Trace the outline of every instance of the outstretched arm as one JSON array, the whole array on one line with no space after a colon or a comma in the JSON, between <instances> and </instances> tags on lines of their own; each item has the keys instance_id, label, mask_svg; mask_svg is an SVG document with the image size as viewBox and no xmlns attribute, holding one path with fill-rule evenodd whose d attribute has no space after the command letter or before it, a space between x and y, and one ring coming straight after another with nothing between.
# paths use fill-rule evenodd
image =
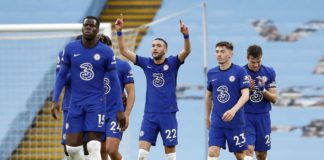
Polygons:
<instances>
[{"instance_id":1,"label":"outstretched arm","mask_svg":"<svg viewBox=\"0 0 324 160\"><path fill-rule=\"evenodd\" d=\"M191 47L189 37L189 30L187 26L180 20L180 30L184 37L184 49L179 53L178 57L181 62L184 62L186 58L189 54L191 51Z\"/></svg>"},{"instance_id":2,"label":"outstretched arm","mask_svg":"<svg viewBox=\"0 0 324 160\"><path fill-rule=\"evenodd\" d=\"M123 21L123 15L121 14L119 18L118 17L115 23L115 28L117 32L117 38L119 50L122 55L134 63L136 63L136 54L128 49L127 49L123 38L122 31L124 22Z\"/></svg>"}]
</instances>

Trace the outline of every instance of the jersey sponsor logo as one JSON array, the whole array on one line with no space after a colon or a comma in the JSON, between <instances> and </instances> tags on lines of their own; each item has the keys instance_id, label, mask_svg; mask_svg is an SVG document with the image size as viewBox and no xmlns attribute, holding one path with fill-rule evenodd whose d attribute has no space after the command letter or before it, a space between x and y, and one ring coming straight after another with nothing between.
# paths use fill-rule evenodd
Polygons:
<instances>
[{"instance_id":1,"label":"jersey sponsor logo","mask_svg":"<svg viewBox=\"0 0 324 160\"><path fill-rule=\"evenodd\" d=\"M166 63L163 67L163 70L166 71L170 68L169 67Z\"/></svg>"},{"instance_id":2,"label":"jersey sponsor logo","mask_svg":"<svg viewBox=\"0 0 324 160\"><path fill-rule=\"evenodd\" d=\"M263 95L260 89L258 88L254 88L254 90L253 88L251 92L253 93L250 93L250 100L255 103L261 102L263 98Z\"/></svg>"},{"instance_id":3,"label":"jersey sponsor logo","mask_svg":"<svg viewBox=\"0 0 324 160\"><path fill-rule=\"evenodd\" d=\"M82 54L73 54L74 57L77 57L81 55Z\"/></svg>"},{"instance_id":4,"label":"jersey sponsor logo","mask_svg":"<svg viewBox=\"0 0 324 160\"><path fill-rule=\"evenodd\" d=\"M91 63L84 63L80 65L80 68L83 69L80 73L80 78L83 80L88 81L92 80L94 76L93 67Z\"/></svg>"},{"instance_id":5,"label":"jersey sponsor logo","mask_svg":"<svg viewBox=\"0 0 324 160\"><path fill-rule=\"evenodd\" d=\"M230 83L231 82L234 82L235 80L235 76L231 75L229 78Z\"/></svg>"},{"instance_id":6,"label":"jersey sponsor logo","mask_svg":"<svg viewBox=\"0 0 324 160\"><path fill-rule=\"evenodd\" d=\"M217 98L220 103L225 103L229 101L230 97L230 95L228 91L228 87L226 85L222 85L218 87L217 90L219 94L218 94Z\"/></svg>"},{"instance_id":7,"label":"jersey sponsor logo","mask_svg":"<svg viewBox=\"0 0 324 160\"><path fill-rule=\"evenodd\" d=\"M94 58L93 56L94 60L99 61L101 57L99 53L94 54Z\"/></svg>"},{"instance_id":8,"label":"jersey sponsor logo","mask_svg":"<svg viewBox=\"0 0 324 160\"><path fill-rule=\"evenodd\" d=\"M153 77L154 77L153 81L153 85L156 87L162 87L164 85L165 81L163 77L163 73L153 73Z\"/></svg>"},{"instance_id":9,"label":"jersey sponsor logo","mask_svg":"<svg viewBox=\"0 0 324 160\"><path fill-rule=\"evenodd\" d=\"M109 93L111 89L110 84L110 80L108 78L104 78L104 86L105 94L108 94Z\"/></svg>"}]
</instances>

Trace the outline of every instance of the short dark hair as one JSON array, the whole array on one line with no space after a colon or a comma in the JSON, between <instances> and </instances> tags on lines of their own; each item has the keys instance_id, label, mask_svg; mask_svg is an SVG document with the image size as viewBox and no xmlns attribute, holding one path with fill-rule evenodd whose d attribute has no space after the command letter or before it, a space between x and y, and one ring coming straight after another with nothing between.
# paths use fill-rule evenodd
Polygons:
<instances>
[{"instance_id":1,"label":"short dark hair","mask_svg":"<svg viewBox=\"0 0 324 160\"><path fill-rule=\"evenodd\" d=\"M249 46L247 50L247 56L252 56L254 58L261 57L262 55L262 48L259 46L254 44L254 45Z\"/></svg>"},{"instance_id":2,"label":"short dark hair","mask_svg":"<svg viewBox=\"0 0 324 160\"><path fill-rule=\"evenodd\" d=\"M153 40L159 40L163 42L165 44L166 48L168 48L168 44L164 39L160 38L156 38Z\"/></svg>"},{"instance_id":3,"label":"short dark hair","mask_svg":"<svg viewBox=\"0 0 324 160\"><path fill-rule=\"evenodd\" d=\"M83 23L82 21L83 24L86 19L91 19L95 20L98 28L100 27L100 21L97 17L93 16L87 16L83 19Z\"/></svg>"},{"instance_id":4,"label":"short dark hair","mask_svg":"<svg viewBox=\"0 0 324 160\"><path fill-rule=\"evenodd\" d=\"M231 50L232 52L234 48L232 44L233 43L231 43L227 41L221 41L217 43L215 47L219 47L222 46L226 47L226 48Z\"/></svg>"},{"instance_id":5,"label":"short dark hair","mask_svg":"<svg viewBox=\"0 0 324 160\"><path fill-rule=\"evenodd\" d=\"M98 40L103 43L109 46L112 46L112 42L110 38L109 37L109 36L103 34L99 34L98 36Z\"/></svg>"}]
</instances>

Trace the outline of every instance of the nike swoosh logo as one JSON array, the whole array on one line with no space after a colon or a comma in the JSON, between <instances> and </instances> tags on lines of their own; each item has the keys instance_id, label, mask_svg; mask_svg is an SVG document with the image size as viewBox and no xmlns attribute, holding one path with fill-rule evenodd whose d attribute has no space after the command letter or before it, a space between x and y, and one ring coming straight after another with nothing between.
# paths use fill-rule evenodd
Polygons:
<instances>
[{"instance_id":1,"label":"nike swoosh logo","mask_svg":"<svg viewBox=\"0 0 324 160\"><path fill-rule=\"evenodd\" d=\"M81 54L75 54L72 56L76 57L80 55Z\"/></svg>"},{"instance_id":2,"label":"nike swoosh logo","mask_svg":"<svg viewBox=\"0 0 324 160\"><path fill-rule=\"evenodd\" d=\"M147 66L147 68L153 68L151 66Z\"/></svg>"}]
</instances>

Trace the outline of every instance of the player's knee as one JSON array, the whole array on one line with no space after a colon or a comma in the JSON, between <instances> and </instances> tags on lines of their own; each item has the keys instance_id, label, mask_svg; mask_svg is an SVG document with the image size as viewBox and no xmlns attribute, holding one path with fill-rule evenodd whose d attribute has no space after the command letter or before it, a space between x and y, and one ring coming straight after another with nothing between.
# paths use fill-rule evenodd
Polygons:
<instances>
[{"instance_id":1,"label":"player's knee","mask_svg":"<svg viewBox=\"0 0 324 160\"><path fill-rule=\"evenodd\" d=\"M176 153L174 152L172 153L170 153L166 154L166 160L176 160Z\"/></svg>"},{"instance_id":2,"label":"player's knee","mask_svg":"<svg viewBox=\"0 0 324 160\"><path fill-rule=\"evenodd\" d=\"M260 160L266 160L267 154L267 152L257 152L256 155L257 159Z\"/></svg>"},{"instance_id":3,"label":"player's knee","mask_svg":"<svg viewBox=\"0 0 324 160\"><path fill-rule=\"evenodd\" d=\"M76 158L81 157L84 155L81 153L83 146L77 146L75 147L66 145L66 150L68 154L71 158L73 158L78 159Z\"/></svg>"},{"instance_id":4,"label":"player's knee","mask_svg":"<svg viewBox=\"0 0 324 160\"><path fill-rule=\"evenodd\" d=\"M143 149L139 149L138 160L147 160L148 159L149 151Z\"/></svg>"},{"instance_id":5,"label":"player's knee","mask_svg":"<svg viewBox=\"0 0 324 160\"><path fill-rule=\"evenodd\" d=\"M219 157L219 149L216 147L209 147L208 150L208 156L211 157Z\"/></svg>"},{"instance_id":6,"label":"player's knee","mask_svg":"<svg viewBox=\"0 0 324 160\"><path fill-rule=\"evenodd\" d=\"M115 147L108 147L107 146L106 151L109 155L111 157L117 157L119 154L118 149Z\"/></svg>"},{"instance_id":7,"label":"player's knee","mask_svg":"<svg viewBox=\"0 0 324 160\"><path fill-rule=\"evenodd\" d=\"M248 149L246 151L246 155L249 156L253 157L254 149L254 147L252 146L248 146Z\"/></svg>"},{"instance_id":8,"label":"player's knee","mask_svg":"<svg viewBox=\"0 0 324 160\"><path fill-rule=\"evenodd\" d=\"M235 156L237 160L244 160L245 159L245 155L244 152L235 152Z\"/></svg>"}]
</instances>

